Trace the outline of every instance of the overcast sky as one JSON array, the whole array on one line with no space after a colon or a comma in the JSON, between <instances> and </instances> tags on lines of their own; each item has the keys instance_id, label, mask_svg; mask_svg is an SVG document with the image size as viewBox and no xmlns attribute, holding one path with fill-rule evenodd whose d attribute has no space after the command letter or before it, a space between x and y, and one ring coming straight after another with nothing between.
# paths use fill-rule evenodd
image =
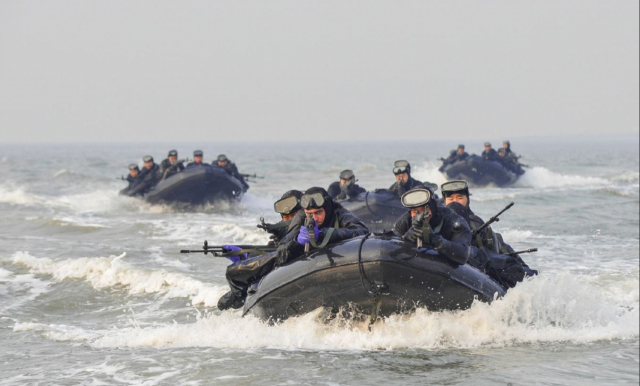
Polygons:
<instances>
[{"instance_id":1,"label":"overcast sky","mask_svg":"<svg viewBox=\"0 0 640 386\"><path fill-rule=\"evenodd\" d=\"M0 142L145 141L313 140L470 139L610 133L639 134L639 1L576 1L341 1L14 1L0 0Z\"/></svg>"}]
</instances>

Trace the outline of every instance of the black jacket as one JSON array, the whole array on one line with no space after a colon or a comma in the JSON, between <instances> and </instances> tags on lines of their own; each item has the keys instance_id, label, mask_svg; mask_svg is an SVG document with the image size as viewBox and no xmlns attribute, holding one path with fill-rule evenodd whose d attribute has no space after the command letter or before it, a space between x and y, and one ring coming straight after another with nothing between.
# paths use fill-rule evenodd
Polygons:
<instances>
[{"instance_id":1,"label":"black jacket","mask_svg":"<svg viewBox=\"0 0 640 386\"><path fill-rule=\"evenodd\" d=\"M465 264L474 254L474 249L470 246L471 238L471 231L465 220L449 208L438 206L436 214L430 218L429 224L435 235L431 237L430 244L438 253L447 257L459 264ZM394 235L406 239L407 232L410 230L413 224L410 212L405 212L394 225L393 230Z\"/></svg>"},{"instance_id":2,"label":"black jacket","mask_svg":"<svg viewBox=\"0 0 640 386\"><path fill-rule=\"evenodd\" d=\"M184 170L186 168L185 167L181 162L174 166L171 163L168 159L165 159L161 162L160 167L160 172L162 176L165 176L165 171L171 168L171 170L167 173L165 178L171 175Z\"/></svg>"},{"instance_id":3,"label":"black jacket","mask_svg":"<svg viewBox=\"0 0 640 386\"><path fill-rule=\"evenodd\" d=\"M140 173L138 178L139 182L134 187L129 190L128 195L133 196L144 195L156 185L160 180L161 176L159 170L159 166L155 163L152 168L149 169L143 168Z\"/></svg>"},{"instance_id":4,"label":"black jacket","mask_svg":"<svg viewBox=\"0 0 640 386\"><path fill-rule=\"evenodd\" d=\"M412 188L419 185L422 185L422 182L416 180L409 175L409 178L406 184L398 184L398 181L392 185L388 190L394 193L395 193L399 196L401 196L406 192Z\"/></svg>"},{"instance_id":5,"label":"black jacket","mask_svg":"<svg viewBox=\"0 0 640 386\"><path fill-rule=\"evenodd\" d=\"M219 167L224 170L230 175L240 181L243 187L244 191L246 191L249 187L244 178L239 172L237 166L230 160L227 161L227 166L223 167L218 166L217 161L217 160L212 163L215 167Z\"/></svg>"},{"instance_id":6,"label":"black jacket","mask_svg":"<svg viewBox=\"0 0 640 386\"><path fill-rule=\"evenodd\" d=\"M369 230L357 217L337 203L332 203L333 211L327 211L327 215L324 222L320 228L323 230L323 235L326 235L329 228L333 228L335 224L336 217L338 221L338 228L335 228L330 237L328 244L333 244L341 241L368 234ZM287 233L282 242L281 246L285 246L289 254L288 260L301 255L304 251L304 245L298 244L297 239L302 225L303 227L306 217L303 209L296 214L292 220ZM323 242L322 237L317 243Z\"/></svg>"},{"instance_id":7,"label":"black jacket","mask_svg":"<svg viewBox=\"0 0 640 386\"><path fill-rule=\"evenodd\" d=\"M328 191L332 198L338 200L346 200L355 198L359 196L359 194L366 192L366 189L363 188L356 184L351 185L347 188L340 186L340 182L339 181L332 183L329 187Z\"/></svg>"},{"instance_id":8,"label":"black jacket","mask_svg":"<svg viewBox=\"0 0 640 386\"><path fill-rule=\"evenodd\" d=\"M493 148L488 151L483 151L482 156L484 159L491 160L495 160L499 157L497 151Z\"/></svg>"}]
</instances>

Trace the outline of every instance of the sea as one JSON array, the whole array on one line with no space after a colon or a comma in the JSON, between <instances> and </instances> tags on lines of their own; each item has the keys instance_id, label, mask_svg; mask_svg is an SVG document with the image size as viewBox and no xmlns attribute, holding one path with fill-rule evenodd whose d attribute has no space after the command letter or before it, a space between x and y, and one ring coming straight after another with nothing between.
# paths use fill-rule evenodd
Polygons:
<instances>
[{"instance_id":1,"label":"sea","mask_svg":"<svg viewBox=\"0 0 640 386\"><path fill-rule=\"evenodd\" d=\"M493 227L516 249L539 248L538 252L522 256L540 275L522 282L491 304L476 302L467 310L436 312L420 309L412 315L396 315L377 322L369 332L366 322L338 319L326 322L317 311L276 324L265 323L238 310L220 312L215 305L228 288L224 276L229 260L201 254L180 255L179 249L198 249L206 239L211 244L262 244L269 236L256 226L262 216L268 223L279 220L272 203L288 190L330 185L343 169L353 169L360 185L369 190L391 186L394 160L409 159L415 178L440 184L446 181L437 159L457 147L458 141L319 142L244 143L240 142L144 143L0 144L0 385L573 385L622 385L639 383L639 137L511 138L513 150L521 155L527 171L511 188L472 187L471 208L486 220L511 202L516 203ZM172 148L183 158L200 148L209 162L222 152L237 164L241 172L258 175L239 204L220 203L189 208L150 204L117 194L127 184L117 178L127 173L127 165L150 153L159 163ZM468 153L482 152L482 141L466 142Z\"/></svg>"}]
</instances>

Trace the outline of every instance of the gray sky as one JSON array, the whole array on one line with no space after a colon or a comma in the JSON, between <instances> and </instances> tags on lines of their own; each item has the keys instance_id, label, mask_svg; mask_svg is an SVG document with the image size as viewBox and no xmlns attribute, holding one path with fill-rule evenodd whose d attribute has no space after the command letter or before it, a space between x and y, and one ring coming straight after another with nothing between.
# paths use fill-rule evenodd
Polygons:
<instances>
[{"instance_id":1,"label":"gray sky","mask_svg":"<svg viewBox=\"0 0 640 386\"><path fill-rule=\"evenodd\" d=\"M321 139L463 139L612 133L639 134L639 4L638 0L600 1L302 1L0 1L0 142L136 141L299 140Z\"/></svg>"}]
</instances>

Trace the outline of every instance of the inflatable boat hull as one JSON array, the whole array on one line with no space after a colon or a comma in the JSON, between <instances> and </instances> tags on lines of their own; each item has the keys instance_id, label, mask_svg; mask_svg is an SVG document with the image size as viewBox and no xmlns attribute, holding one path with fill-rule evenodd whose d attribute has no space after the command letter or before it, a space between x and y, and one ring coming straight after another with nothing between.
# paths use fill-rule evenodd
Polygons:
<instances>
[{"instance_id":1,"label":"inflatable boat hull","mask_svg":"<svg viewBox=\"0 0 640 386\"><path fill-rule=\"evenodd\" d=\"M371 314L374 296L369 290L373 287L380 289L379 315L384 316L412 311L418 308L426 308L431 311L453 310L469 308L475 299L490 303L494 298L504 295L504 290L495 281L469 265L458 265L430 250L413 248L398 238L372 236L367 239L357 238L320 250L312 252L286 265L276 269L262 279L260 283L249 291L243 314L250 313L264 320L282 320L289 317L301 315L322 307L334 310L349 309L358 313Z\"/></svg>"},{"instance_id":2,"label":"inflatable boat hull","mask_svg":"<svg viewBox=\"0 0 640 386\"><path fill-rule=\"evenodd\" d=\"M219 200L236 200L240 199L243 193L242 183L222 169L208 165L200 166L190 167L181 172L172 175L159 183L145 196L145 200L150 203L179 203L195 205L210 203Z\"/></svg>"},{"instance_id":3,"label":"inflatable boat hull","mask_svg":"<svg viewBox=\"0 0 640 386\"><path fill-rule=\"evenodd\" d=\"M512 184L517 180L519 176L503 167L500 163L486 160L476 155L472 155L466 160L457 162L446 167L444 171L448 178L455 180L460 179L465 180L477 186L482 186L492 184L499 186L504 186Z\"/></svg>"}]
</instances>

